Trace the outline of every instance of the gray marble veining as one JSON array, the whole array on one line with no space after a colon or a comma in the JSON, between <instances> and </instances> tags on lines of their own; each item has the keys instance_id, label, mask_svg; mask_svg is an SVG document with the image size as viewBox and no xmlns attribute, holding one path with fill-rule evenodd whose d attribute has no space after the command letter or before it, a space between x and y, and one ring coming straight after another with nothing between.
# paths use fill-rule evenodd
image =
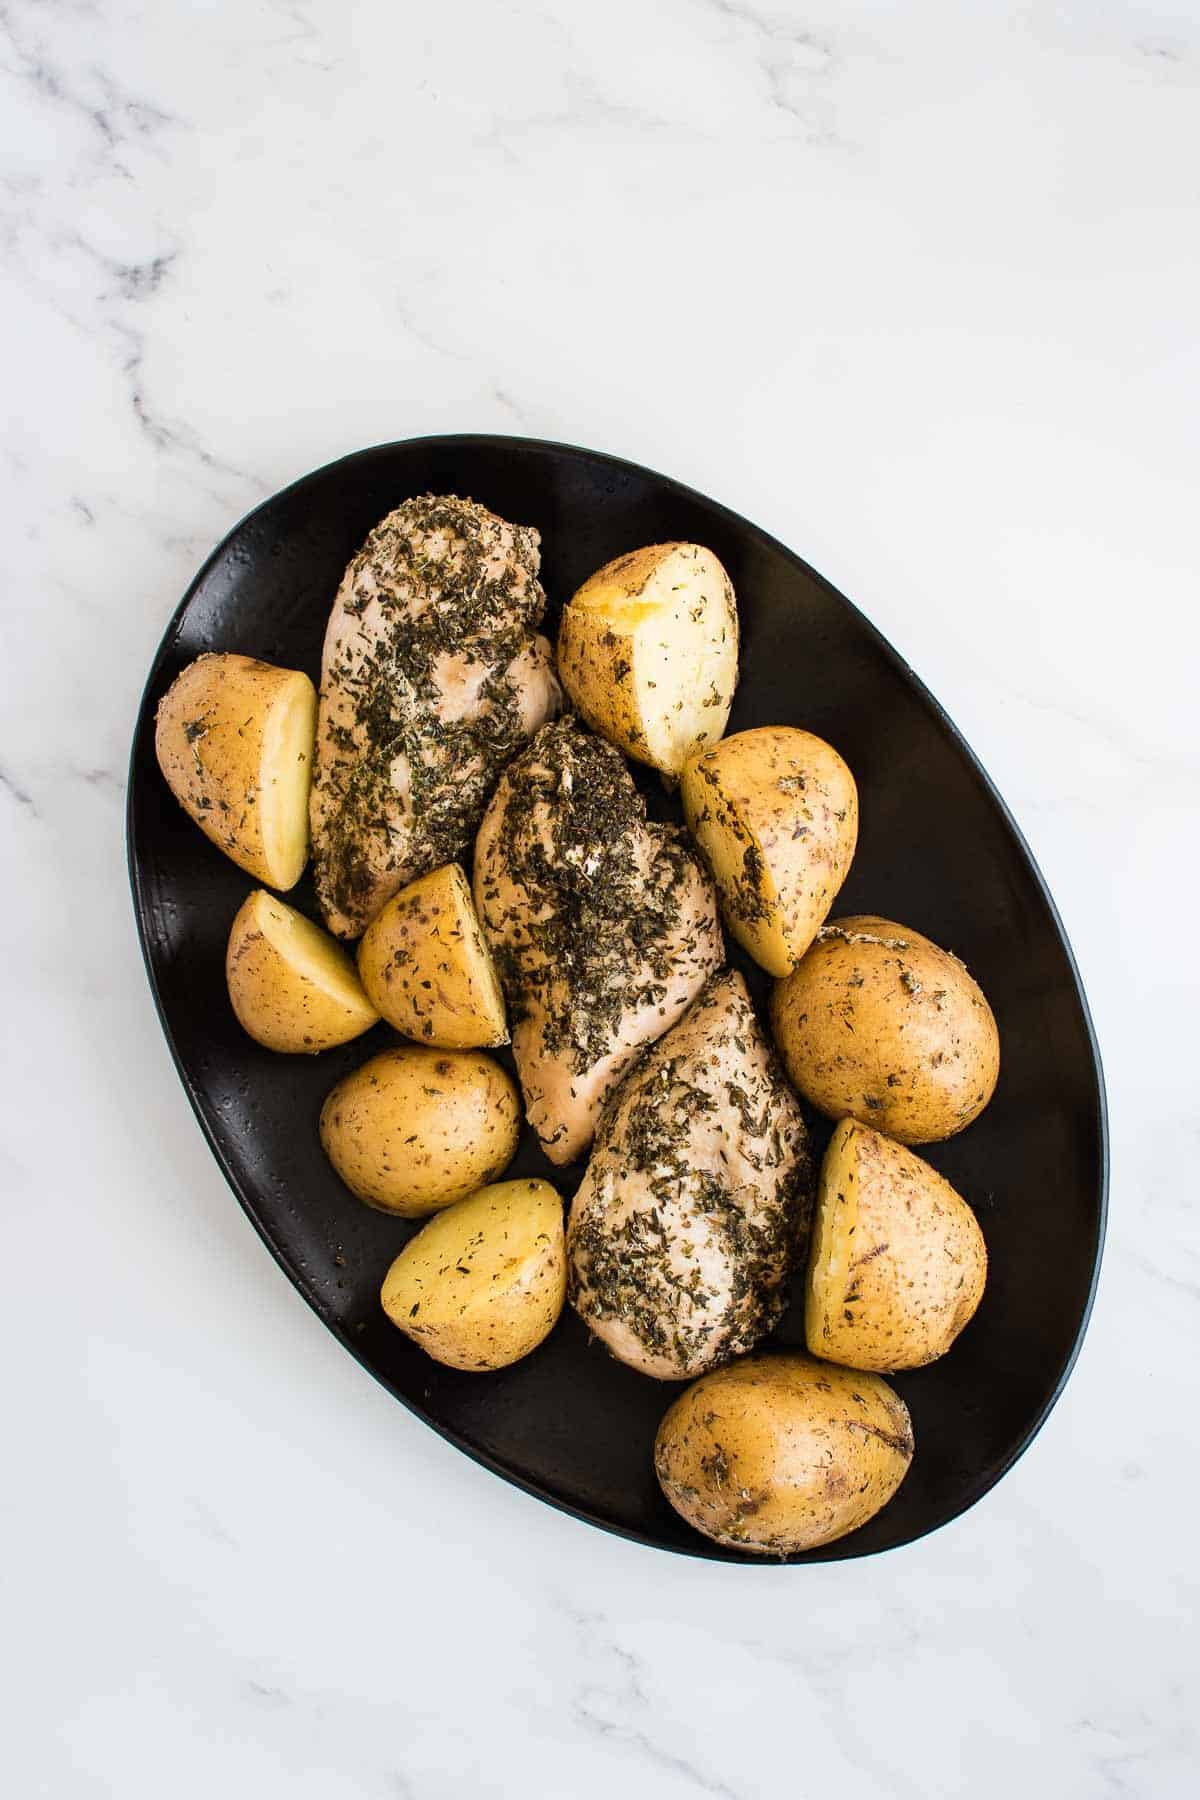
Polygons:
<instances>
[{"instance_id":1,"label":"gray marble veining","mask_svg":"<svg viewBox=\"0 0 1200 1800\"><path fill-rule=\"evenodd\" d=\"M0 833L7 935L4 1135L7 1564L0 1641L12 1665L5 1768L21 1794L457 1798L466 1794L747 1800L828 1790L843 1800L1191 1795L1197 1788L1197 1294L1194 892L1200 875L1195 515L1198 421L1200 14L1148 0L1026 7L728 0L413 6L8 0L0 8L0 321L5 358L3 601L0 610ZM211 1165L161 1042L133 936L120 837L125 755L144 672L169 613L209 546L254 502L314 465L374 440L452 430L515 431L597 445L680 475L791 542L865 608L949 707L1010 801L1058 898L1087 982L1109 1074L1115 1179L1108 1257L1086 1353L1047 1430L997 1491L939 1536L876 1563L755 1572L657 1557L542 1508L459 1457L361 1377L267 1259ZM1019 1205L1054 1204L1036 1170Z\"/></svg>"}]
</instances>

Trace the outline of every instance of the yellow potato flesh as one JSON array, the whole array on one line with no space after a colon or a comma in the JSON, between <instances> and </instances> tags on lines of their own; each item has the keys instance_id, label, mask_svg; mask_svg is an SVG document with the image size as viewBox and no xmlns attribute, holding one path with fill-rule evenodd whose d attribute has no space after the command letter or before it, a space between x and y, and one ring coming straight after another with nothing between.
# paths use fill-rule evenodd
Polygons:
<instances>
[{"instance_id":1,"label":"yellow potato flesh","mask_svg":"<svg viewBox=\"0 0 1200 1800\"><path fill-rule=\"evenodd\" d=\"M287 892L299 879L309 856L309 803L316 716L314 691L306 676L284 686L265 723L259 782L263 854L272 873L271 885Z\"/></svg>"},{"instance_id":2,"label":"yellow potato flesh","mask_svg":"<svg viewBox=\"0 0 1200 1800\"><path fill-rule=\"evenodd\" d=\"M375 1025L379 1017L363 990L349 956L335 940L292 907L261 889L249 895L233 921L226 956L227 985L235 1014L249 1035L269 1049L286 1053L314 1053L350 1041Z\"/></svg>"},{"instance_id":3,"label":"yellow potato flesh","mask_svg":"<svg viewBox=\"0 0 1200 1800\"><path fill-rule=\"evenodd\" d=\"M565 1301L566 1273L562 1202L554 1188L542 1180L524 1179L492 1184L444 1211L422 1228L393 1262L381 1289L381 1303L390 1320L437 1360L457 1368L496 1369L528 1355L552 1330Z\"/></svg>"},{"instance_id":4,"label":"yellow potato flesh","mask_svg":"<svg viewBox=\"0 0 1200 1800\"><path fill-rule=\"evenodd\" d=\"M822 1336L822 1328L845 1296L857 1214L857 1187L853 1156L846 1154L845 1129L840 1125L821 1165L807 1279L806 1334L809 1349L815 1354L822 1354L813 1340Z\"/></svg>"},{"instance_id":5,"label":"yellow potato flesh","mask_svg":"<svg viewBox=\"0 0 1200 1800\"><path fill-rule=\"evenodd\" d=\"M410 883L389 901L365 932L358 949L358 969L365 991L382 1016L403 1035L435 1047L462 1049L494 1046L508 1041L504 1001L492 956L482 936L468 883L459 865L450 863Z\"/></svg>"},{"instance_id":6,"label":"yellow potato flesh","mask_svg":"<svg viewBox=\"0 0 1200 1800\"><path fill-rule=\"evenodd\" d=\"M308 802L312 776L317 700L309 676L229 652L200 656L182 671L161 701L156 716L156 752L161 771L179 803L210 840L254 878L282 891L296 885L308 856Z\"/></svg>"},{"instance_id":7,"label":"yellow potato flesh","mask_svg":"<svg viewBox=\"0 0 1200 1800\"><path fill-rule=\"evenodd\" d=\"M815 1355L851 1368L883 1372L923 1367L946 1353L974 1314L985 1290L987 1250L973 1211L941 1175L910 1150L851 1119L838 1125L823 1161L806 1298L805 1331L808 1348Z\"/></svg>"},{"instance_id":8,"label":"yellow potato flesh","mask_svg":"<svg viewBox=\"0 0 1200 1800\"><path fill-rule=\"evenodd\" d=\"M732 586L719 560L703 546L685 543L647 546L614 560L588 579L565 607L559 641L559 671L569 695L586 722L632 757L675 778L696 748L719 739L725 727L737 682L738 624Z\"/></svg>"}]
</instances>

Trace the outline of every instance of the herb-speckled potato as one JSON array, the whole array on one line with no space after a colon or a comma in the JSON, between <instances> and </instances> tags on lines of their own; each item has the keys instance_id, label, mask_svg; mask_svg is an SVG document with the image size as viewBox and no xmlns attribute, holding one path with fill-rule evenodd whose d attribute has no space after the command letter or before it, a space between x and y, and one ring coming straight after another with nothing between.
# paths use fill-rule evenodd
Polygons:
<instances>
[{"instance_id":1,"label":"herb-speckled potato","mask_svg":"<svg viewBox=\"0 0 1200 1800\"><path fill-rule=\"evenodd\" d=\"M950 1184L915 1153L853 1120L844 1120L835 1130L821 1168L817 1217L807 1281L805 1327L807 1346L815 1356L857 1369L884 1371L918 1368L945 1354L974 1313L985 1289L987 1249L973 1212Z\"/></svg>"},{"instance_id":2,"label":"herb-speckled potato","mask_svg":"<svg viewBox=\"0 0 1200 1800\"><path fill-rule=\"evenodd\" d=\"M681 796L687 824L717 882L725 922L738 941L769 973L782 977L802 959L846 878L857 843L858 804L855 780L839 753L814 734L788 727L762 727L738 733L693 756L682 771Z\"/></svg>"},{"instance_id":3,"label":"herb-speckled potato","mask_svg":"<svg viewBox=\"0 0 1200 1800\"><path fill-rule=\"evenodd\" d=\"M361 986L350 957L332 937L279 898L260 889L250 894L233 920L226 955L226 979L231 1002L239 1022L251 1037L271 1050L288 1053L315 1053L354 1039L378 1022L378 1015Z\"/></svg>"},{"instance_id":4,"label":"herb-speckled potato","mask_svg":"<svg viewBox=\"0 0 1200 1800\"><path fill-rule=\"evenodd\" d=\"M875 915L845 916L825 927L799 966L773 989L770 1006L774 1035L788 1073L803 1097L834 1119L855 1118L906 1144L947 1139L972 1122L991 1098L999 1072L999 1043L995 1019L983 994L960 960L916 932Z\"/></svg>"},{"instance_id":5,"label":"herb-speckled potato","mask_svg":"<svg viewBox=\"0 0 1200 1800\"><path fill-rule=\"evenodd\" d=\"M747 1357L696 1381L669 1409L657 1430L655 1469L666 1499L690 1525L719 1544L751 1552L784 1555L816 1548L842 1537L874 1516L893 1496L912 1462L913 1442L908 1410L892 1389L876 1375L853 1372L796 1353Z\"/></svg>"},{"instance_id":6,"label":"herb-speckled potato","mask_svg":"<svg viewBox=\"0 0 1200 1800\"><path fill-rule=\"evenodd\" d=\"M156 752L159 766L175 798L212 841L249 875L280 891L294 887L304 869L309 849L308 803L313 763L317 699L308 675L235 654L205 654L184 668L161 701L156 715Z\"/></svg>"},{"instance_id":7,"label":"herb-speckled potato","mask_svg":"<svg viewBox=\"0 0 1200 1800\"><path fill-rule=\"evenodd\" d=\"M462 1049L495 1046L508 1041L504 1001L495 967L479 926L469 886L461 868L453 862L416 879L388 901L365 932L358 949L358 969L365 990L381 1015L404 1036L437 1047Z\"/></svg>"},{"instance_id":8,"label":"herb-speckled potato","mask_svg":"<svg viewBox=\"0 0 1200 1800\"><path fill-rule=\"evenodd\" d=\"M516 1087L502 1066L480 1052L437 1051L406 1045L377 1055L337 1084L326 1099L320 1118L321 1142L337 1173L356 1196L379 1209L409 1217L420 1217L457 1202L503 1173L516 1151L520 1129L520 1108Z\"/></svg>"},{"instance_id":9,"label":"herb-speckled potato","mask_svg":"<svg viewBox=\"0 0 1200 1800\"><path fill-rule=\"evenodd\" d=\"M714 553L697 544L677 542L647 546L614 559L590 577L564 607L557 649L558 671L571 701L586 723L629 755L675 778L697 746L717 741L724 731L737 682L738 624L733 589L726 572Z\"/></svg>"},{"instance_id":10,"label":"herb-speckled potato","mask_svg":"<svg viewBox=\"0 0 1200 1800\"><path fill-rule=\"evenodd\" d=\"M391 1265L382 1287L381 1301L388 1318L436 1360L459 1369L490 1370L507 1366L532 1352L551 1331L563 1308L566 1286L563 1210L558 1192L544 1180L518 1179L489 1186L443 1211L417 1233Z\"/></svg>"}]
</instances>

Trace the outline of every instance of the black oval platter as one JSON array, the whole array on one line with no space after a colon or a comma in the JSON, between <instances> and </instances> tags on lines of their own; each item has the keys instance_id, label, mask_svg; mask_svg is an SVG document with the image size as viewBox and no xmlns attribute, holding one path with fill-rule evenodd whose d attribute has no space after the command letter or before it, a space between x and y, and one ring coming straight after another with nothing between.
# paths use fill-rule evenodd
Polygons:
<instances>
[{"instance_id":1,"label":"black oval platter","mask_svg":"<svg viewBox=\"0 0 1200 1800\"><path fill-rule=\"evenodd\" d=\"M325 1325L397 1398L470 1456L535 1495L586 1520L649 1545L725 1561L762 1563L708 1543L676 1517L659 1492L650 1463L654 1429L678 1389L632 1373L592 1345L570 1309L538 1352L501 1373L466 1374L436 1365L385 1321L377 1299L382 1274L413 1228L363 1207L339 1184L317 1142L318 1107L334 1080L392 1040L388 1027L318 1058L280 1058L256 1046L235 1024L222 967L229 923L252 882L205 840L171 797L155 765L153 723L158 700L184 664L204 650L234 650L317 674L326 620L342 570L373 524L404 498L426 491L459 493L540 530L551 633L562 601L605 560L644 543L683 538L711 546L733 577L744 632L741 675L729 730L774 723L802 725L829 739L845 755L859 783L862 823L858 853L835 912L874 911L911 925L962 956L991 999L1000 1027L1003 1069L994 1101L961 1136L922 1152L976 1206L990 1251L990 1283L978 1314L946 1359L893 1381L913 1413L917 1455L896 1499L862 1529L795 1562L859 1557L914 1541L969 1508L1005 1473L1039 1430L1064 1386L1085 1329L1098 1275L1107 1205L1107 1137L1101 1065L1079 976L1048 890L1004 803L947 715L866 618L797 556L731 511L668 478L609 456L547 441L452 435L376 446L314 472L257 508L212 553L171 620L149 675L132 747L126 831L134 903L149 979L179 1075L219 1165L262 1238ZM547 1174L569 1196L582 1169L551 1170L527 1130L511 1173ZM679 816L653 777L639 770L638 781L659 816ZM794 1303L772 1341L801 1345L800 1311ZM734 950L760 1002L767 980ZM289 898L316 915L309 877ZM830 1126L810 1114L818 1151Z\"/></svg>"}]
</instances>

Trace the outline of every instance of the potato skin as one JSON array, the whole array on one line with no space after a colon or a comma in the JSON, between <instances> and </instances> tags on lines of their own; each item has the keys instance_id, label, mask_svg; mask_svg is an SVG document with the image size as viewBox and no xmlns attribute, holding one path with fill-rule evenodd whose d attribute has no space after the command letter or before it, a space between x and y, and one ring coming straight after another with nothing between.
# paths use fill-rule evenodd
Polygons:
<instances>
[{"instance_id":1,"label":"potato skin","mask_svg":"<svg viewBox=\"0 0 1200 1800\"><path fill-rule=\"evenodd\" d=\"M805 1336L811 1354L850 1368L883 1372L921 1367L945 1354L976 1311L984 1291L987 1269L986 1243L972 1210L950 1184L912 1151L851 1119L835 1130L821 1168L816 1226L806 1288Z\"/></svg>"},{"instance_id":2,"label":"potato skin","mask_svg":"<svg viewBox=\"0 0 1200 1800\"><path fill-rule=\"evenodd\" d=\"M377 1055L339 1082L325 1100L320 1119L321 1143L338 1174L356 1196L378 1209L408 1217L420 1217L454 1203L501 1175L515 1153L520 1133L520 1105L515 1085L502 1067L480 1052L437 1051L406 1045Z\"/></svg>"},{"instance_id":3,"label":"potato skin","mask_svg":"<svg viewBox=\"0 0 1200 1800\"><path fill-rule=\"evenodd\" d=\"M704 546L681 541L645 546L610 561L590 577L564 606L557 648L558 671L572 704L588 725L628 755L675 778L698 745L719 740L725 728L737 682L739 628L732 583L718 558Z\"/></svg>"},{"instance_id":4,"label":"potato skin","mask_svg":"<svg viewBox=\"0 0 1200 1800\"><path fill-rule=\"evenodd\" d=\"M681 796L687 824L718 884L725 923L740 943L771 975L782 976L796 966L807 951L846 878L858 840L858 796L853 774L835 749L812 733L788 727L762 727L735 734L690 758L682 773Z\"/></svg>"},{"instance_id":5,"label":"potato skin","mask_svg":"<svg viewBox=\"0 0 1200 1800\"><path fill-rule=\"evenodd\" d=\"M161 700L156 715L156 753L160 768L175 798L213 843L255 879L284 892L298 881L308 857L308 798L313 763L317 699L308 675L235 654L203 654L184 669Z\"/></svg>"},{"instance_id":6,"label":"potato skin","mask_svg":"<svg viewBox=\"0 0 1200 1800\"><path fill-rule=\"evenodd\" d=\"M488 948L482 936L467 880L459 865L451 863L416 879L389 900L366 930L357 950L358 972L370 1000L389 1024L406 1036L433 1047L461 1049L494 1046L508 1042L503 996Z\"/></svg>"},{"instance_id":7,"label":"potato skin","mask_svg":"<svg viewBox=\"0 0 1200 1800\"><path fill-rule=\"evenodd\" d=\"M801 1094L829 1117L857 1119L906 1144L945 1140L969 1125L990 1101L999 1072L999 1041L995 1019L981 990L960 961L917 932L875 915L854 915L827 924L798 967L773 988L770 1003L772 1029L789 1076Z\"/></svg>"},{"instance_id":8,"label":"potato skin","mask_svg":"<svg viewBox=\"0 0 1200 1800\"><path fill-rule=\"evenodd\" d=\"M567 1272L562 1201L554 1188L544 1180L522 1179L490 1185L441 1212L411 1239L389 1269L381 1290L381 1303L390 1320L437 1361L459 1369L492 1370L510 1365L535 1349L553 1328L564 1306Z\"/></svg>"},{"instance_id":9,"label":"potato skin","mask_svg":"<svg viewBox=\"0 0 1200 1800\"><path fill-rule=\"evenodd\" d=\"M234 917L227 946L225 969L230 1002L242 1028L262 1046L280 1053L315 1054L353 1039L376 1025L379 1016L361 987L351 958L331 936L276 897L260 889L252 892Z\"/></svg>"},{"instance_id":10,"label":"potato skin","mask_svg":"<svg viewBox=\"0 0 1200 1800\"><path fill-rule=\"evenodd\" d=\"M666 1499L691 1526L721 1545L766 1555L786 1555L828 1544L867 1522L892 1498L908 1470L914 1452L911 1424L905 1404L879 1376L844 1370L804 1355L754 1355L701 1378L687 1389L662 1418L655 1442L655 1469Z\"/></svg>"}]
</instances>

